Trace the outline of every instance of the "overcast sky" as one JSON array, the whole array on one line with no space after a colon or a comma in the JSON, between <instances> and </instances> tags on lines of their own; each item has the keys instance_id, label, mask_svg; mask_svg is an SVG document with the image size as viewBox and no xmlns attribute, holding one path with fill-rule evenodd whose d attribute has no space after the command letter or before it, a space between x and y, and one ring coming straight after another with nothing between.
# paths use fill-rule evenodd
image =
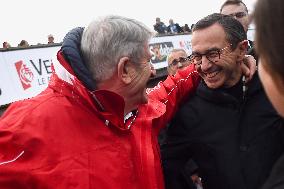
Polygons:
<instances>
[{"instance_id":1,"label":"overcast sky","mask_svg":"<svg viewBox=\"0 0 284 189\"><path fill-rule=\"evenodd\" d=\"M55 38L55 42L60 42L68 31L73 28L79 26L85 26L93 19L97 17L112 14L124 16L136 19L146 24L149 28L153 30L153 25L156 17L160 17L165 24L168 24L168 20L171 18L182 26L187 23L189 26L205 16L214 12L219 12L220 5L226 0L179 0L175 1L161 0L102 0L98 1L94 0L23 0L1 0L0 38L1 46L4 41L8 41L13 46L17 46L22 39L26 39L30 45L34 45L38 43L47 43L47 34L53 34ZM250 12L252 11L256 0L243 0L247 5Z\"/></svg>"}]
</instances>

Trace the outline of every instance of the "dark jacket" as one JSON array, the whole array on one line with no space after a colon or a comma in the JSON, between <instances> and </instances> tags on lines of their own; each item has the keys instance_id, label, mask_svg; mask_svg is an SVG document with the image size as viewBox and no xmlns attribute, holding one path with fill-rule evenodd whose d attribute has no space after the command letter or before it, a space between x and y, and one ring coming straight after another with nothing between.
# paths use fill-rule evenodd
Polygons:
<instances>
[{"instance_id":1,"label":"dark jacket","mask_svg":"<svg viewBox=\"0 0 284 189\"><path fill-rule=\"evenodd\" d=\"M176 24L173 24L175 27L177 33L179 33L183 32L183 31L179 24L178 23L174 23ZM171 28L172 26L173 25L168 25L167 28L167 32L170 33L175 33L173 32L172 32Z\"/></svg>"},{"instance_id":2,"label":"dark jacket","mask_svg":"<svg viewBox=\"0 0 284 189\"><path fill-rule=\"evenodd\" d=\"M157 23L153 26L155 31L159 34L165 34L167 30L167 26L162 22L158 23Z\"/></svg>"},{"instance_id":3,"label":"dark jacket","mask_svg":"<svg viewBox=\"0 0 284 189\"><path fill-rule=\"evenodd\" d=\"M262 188L263 189L283 189L284 187L284 155L282 155L274 166L269 178L266 182Z\"/></svg>"},{"instance_id":4,"label":"dark jacket","mask_svg":"<svg viewBox=\"0 0 284 189\"><path fill-rule=\"evenodd\" d=\"M281 139L281 127L283 120L279 117L266 96L257 75L256 75L248 85L248 89L243 100L242 82L229 89L217 89L215 90L209 89L202 81L199 86L196 95L184 104L182 108L178 111L169 128L167 134L166 142L161 148L165 177L167 188L187 188L188 179L184 175L184 164L191 158L196 162L199 168L199 174L202 178L204 189L256 189L260 187L268 176L273 164L278 158L282 152L283 147Z\"/></svg>"}]
</instances>

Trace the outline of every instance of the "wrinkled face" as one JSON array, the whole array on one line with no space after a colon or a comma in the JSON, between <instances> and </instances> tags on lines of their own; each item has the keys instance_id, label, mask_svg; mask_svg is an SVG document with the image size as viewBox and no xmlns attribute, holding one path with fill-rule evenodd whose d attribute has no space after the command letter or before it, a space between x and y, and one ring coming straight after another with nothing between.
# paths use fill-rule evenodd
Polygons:
<instances>
[{"instance_id":1,"label":"wrinkled face","mask_svg":"<svg viewBox=\"0 0 284 189\"><path fill-rule=\"evenodd\" d=\"M263 65L263 64L265 60L260 57L259 59L259 63L258 70L260 78L265 90L268 97L274 107L280 115L284 118L284 97L283 86L283 82L280 82L280 80L274 77L274 79L271 75L266 69Z\"/></svg>"},{"instance_id":2,"label":"wrinkled face","mask_svg":"<svg viewBox=\"0 0 284 189\"><path fill-rule=\"evenodd\" d=\"M245 32L249 31L248 30L249 22L249 16L244 5L242 4L238 5L228 5L224 6L221 12L221 14L227 15L231 15L232 16L236 19L243 25Z\"/></svg>"},{"instance_id":3,"label":"wrinkled face","mask_svg":"<svg viewBox=\"0 0 284 189\"><path fill-rule=\"evenodd\" d=\"M168 71L169 75L175 75L175 74L179 69L182 70L186 68L190 63L190 62L187 58L187 54L183 51L176 51L171 53L168 59Z\"/></svg>"},{"instance_id":4,"label":"wrinkled face","mask_svg":"<svg viewBox=\"0 0 284 189\"><path fill-rule=\"evenodd\" d=\"M239 54L239 48L236 48L233 52L230 45L227 41L225 37L226 35L224 29L220 25L216 23L209 27L204 29L194 31L192 35L192 56L198 56L202 55L201 60L198 62L201 64L196 64L195 66L200 75L203 79L209 88L213 88L214 89L222 87L228 88L234 86L239 80L241 76L241 71L240 64L236 62ZM212 60L210 62L207 57ZM219 54L215 52L220 52Z\"/></svg>"},{"instance_id":5,"label":"wrinkled face","mask_svg":"<svg viewBox=\"0 0 284 189\"><path fill-rule=\"evenodd\" d=\"M142 103L143 104L148 102L148 96L147 98L146 91L147 83L152 75L154 70L152 69L151 68L150 59L151 61L151 56L148 45L147 45L146 49L146 53L144 58L140 62L134 63L135 65L135 70L133 74L132 75L132 80L128 87L128 92L134 100L135 104L137 104L138 105Z\"/></svg>"}]
</instances>

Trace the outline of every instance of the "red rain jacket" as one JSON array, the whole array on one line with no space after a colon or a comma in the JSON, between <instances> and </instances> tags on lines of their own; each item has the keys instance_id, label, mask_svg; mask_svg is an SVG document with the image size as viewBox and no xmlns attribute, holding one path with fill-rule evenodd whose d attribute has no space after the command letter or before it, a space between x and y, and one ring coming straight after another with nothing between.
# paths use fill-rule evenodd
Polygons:
<instances>
[{"instance_id":1,"label":"red rain jacket","mask_svg":"<svg viewBox=\"0 0 284 189\"><path fill-rule=\"evenodd\" d=\"M7 189L113 189L163 189L164 187L157 136L160 129L165 126L176 110L177 106L183 98L194 92L199 82L199 77L193 66L184 71L180 72L174 77L168 77L164 82L160 82L155 88L148 90L149 100L148 104L140 105L137 114L124 123L124 99L120 96L107 90L98 90L93 93L105 109L104 113L100 110L92 95L73 74L71 69L64 59L61 53L58 53L59 66L64 67L69 79L62 79L64 74L55 71L47 89L34 98L13 103L6 111L0 120L0 189Z\"/></svg>"}]
</instances>

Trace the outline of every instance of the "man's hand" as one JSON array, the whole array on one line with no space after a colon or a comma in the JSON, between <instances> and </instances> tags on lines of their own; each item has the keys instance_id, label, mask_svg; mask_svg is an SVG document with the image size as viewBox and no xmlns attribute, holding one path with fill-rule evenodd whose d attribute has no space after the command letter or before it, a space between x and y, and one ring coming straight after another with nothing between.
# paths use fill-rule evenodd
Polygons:
<instances>
[{"instance_id":1,"label":"man's hand","mask_svg":"<svg viewBox=\"0 0 284 189\"><path fill-rule=\"evenodd\" d=\"M243 73L246 78L246 83L251 80L253 76L257 69L256 62L256 61L253 56L249 55L246 55L242 64L241 63L241 68Z\"/></svg>"},{"instance_id":2,"label":"man's hand","mask_svg":"<svg viewBox=\"0 0 284 189\"><path fill-rule=\"evenodd\" d=\"M196 174L191 175L191 178L193 182L195 185L199 185L201 188L202 186L201 178L197 175L199 174L194 173Z\"/></svg>"}]
</instances>

